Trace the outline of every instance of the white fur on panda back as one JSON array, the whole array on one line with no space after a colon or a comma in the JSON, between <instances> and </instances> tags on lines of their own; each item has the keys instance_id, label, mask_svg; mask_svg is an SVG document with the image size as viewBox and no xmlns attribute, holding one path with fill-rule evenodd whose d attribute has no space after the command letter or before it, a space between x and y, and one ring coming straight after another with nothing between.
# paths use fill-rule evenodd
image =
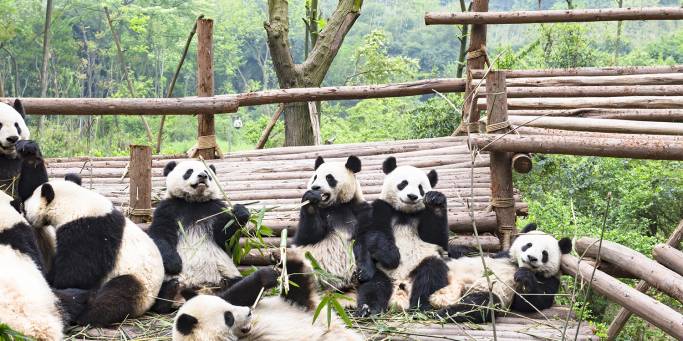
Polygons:
<instances>
[{"instance_id":1,"label":"white fur on panda back","mask_svg":"<svg viewBox=\"0 0 683 341\"><path fill-rule=\"evenodd\" d=\"M355 270L355 262L353 256L351 237L351 233L346 229L333 229L326 238L315 244L295 247L300 250L302 255L308 250L324 270L340 279L338 281L332 280L332 285L338 288L345 288L352 285L352 277Z\"/></svg>"},{"instance_id":2,"label":"white fur on panda back","mask_svg":"<svg viewBox=\"0 0 683 341\"><path fill-rule=\"evenodd\" d=\"M162 283L164 279L164 270L163 263L160 252L153 241L146 233L130 220L126 218L126 225L123 233L120 250L118 253L115 267L109 275L104 279L103 283L110 280L115 277L123 275L133 275L142 285L144 290L140 301L137 301L136 314L140 315L144 313L153 305Z\"/></svg>"},{"instance_id":3,"label":"white fur on panda back","mask_svg":"<svg viewBox=\"0 0 683 341\"><path fill-rule=\"evenodd\" d=\"M6 245L0 245L0 264L2 264L2 274L0 278L0 322L8 324L12 328L25 335L36 339L49 341L62 340L62 330L63 326L60 313L57 306L58 302L41 273L31 259L26 255L20 253Z\"/></svg>"},{"instance_id":4,"label":"white fur on panda back","mask_svg":"<svg viewBox=\"0 0 683 341\"><path fill-rule=\"evenodd\" d=\"M0 217L3 217L0 221L0 231L11 228L17 224L27 222L24 218L11 204L13 198L8 195L4 191L0 190Z\"/></svg>"},{"instance_id":5,"label":"white fur on panda back","mask_svg":"<svg viewBox=\"0 0 683 341\"><path fill-rule=\"evenodd\" d=\"M213 224L213 220L208 220L187 228L180 234L177 249L182 261L183 265L179 280L183 286L187 287L210 286L214 286L224 278L233 278L241 276L231 257L212 240L210 230Z\"/></svg>"}]
</instances>

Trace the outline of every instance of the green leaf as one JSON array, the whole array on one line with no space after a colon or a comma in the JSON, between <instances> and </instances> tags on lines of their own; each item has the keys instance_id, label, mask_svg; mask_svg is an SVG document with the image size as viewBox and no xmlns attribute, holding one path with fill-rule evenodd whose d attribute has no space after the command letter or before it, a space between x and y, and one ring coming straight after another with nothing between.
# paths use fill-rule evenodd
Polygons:
<instances>
[{"instance_id":1,"label":"green leaf","mask_svg":"<svg viewBox=\"0 0 683 341\"><path fill-rule=\"evenodd\" d=\"M312 268L317 271L318 270L322 270L322 268L318 262L313 256L310 252L311 251L306 251L305 254L305 258L308 259L311 263Z\"/></svg>"},{"instance_id":2,"label":"green leaf","mask_svg":"<svg viewBox=\"0 0 683 341\"><path fill-rule=\"evenodd\" d=\"M314 313L313 320L312 322L315 323L315 322L319 316L322 310L328 303L330 299L330 297L328 296L324 296L326 297L323 297L316 309Z\"/></svg>"},{"instance_id":3,"label":"green leaf","mask_svg":"<svg viewBox=\"0 0 683 341\"><path fill-rule=\"evenodd\" d=\"M335 293L335 294L334 298L330 301L333 307L337 314L348 327L352 327L352 322L350 318L345 310L337 300L338 296L344 297L346 299L351 299L347 297L342 295L339 295Z\"/></svg>"}]
</instances>

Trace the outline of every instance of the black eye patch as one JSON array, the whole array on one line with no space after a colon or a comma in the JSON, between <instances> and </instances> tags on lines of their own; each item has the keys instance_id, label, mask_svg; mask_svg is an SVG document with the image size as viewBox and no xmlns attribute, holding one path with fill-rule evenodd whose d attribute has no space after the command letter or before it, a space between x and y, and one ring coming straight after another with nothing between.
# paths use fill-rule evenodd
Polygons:
<instances>
[{"instance_id":1,"label":"black eye patch","mask_svg":"<svg viewBox=\"0 0 683 341\"><path fill-rule=\"evenodd\" d=\"M424 196L425 193L423 188L422 185L420 185L418 186L420 193L420 195Z\"/></svg>"},{"instance_id":2,"label":"black eye patch","mask_svg":"<svg viewBox=\"0 0 683 341\"><path fill-rule=\"evenodd\" d=\"M235 320L233 314L229 311L228 311L224 313L224 317L225 323L228 327L232 327L234 324Z\"/></svg>"},{"instance_id":3,"label":"black eye patch","mask_svg":"<svg viewBox=\"0 0 683 341\"><path fill-rule=\"evenodd\" d=\"M18 135L21 135L21 131L22 132L20 127L18 123L15 123L15 127L17 130Z\"/></svg>"},{"instance_id":4,"label":"black eye patch","mask_svg":"<svg viewBox=\"0 0 683 341\"><path fill-rule=\"evenodd\" d=\"M334 177L333 175L329 174L326 177L327 183L328 181L329 186L333 188L336 187L336 186L338 182Z\"/></svg>"},{"instance_id":5,"label":"black eye patch","mask_svg":"<svg viewBox=\"0 0 683 341\"><path fill-rule=\"evenodd\" d=\"M398 190L402 190L408 185L408 181L407 180L403 180L402 182L397 185Z\"/></svg>"},{"instance_id":6,"label":"black eye patch","mask_svg":"<svg viewBox=\"0 0 683 341\"><path fill-rule=\"evenodd\" d=\"M549 258L548 252L544 250L542 253L542 261L543 263L547 263Z\"/></svg>"},{"instance_id":7,"label":"black eye patch","mask_svg":"<svg viewBox=\"0 0 683 341\"><path fill-rule=\"evenodd\" d=\"M528 243L521 248L522 251L526 251L528 249L532 246L532 243Z\"/></svg>"},{"instance_id":8,"label":"black eye patch","mask_svg":"<svg viewBox=\"0 0 683 341\"><path fill-rule=\"evenodd\" d=\"M193 169L188 169L183 176L184 181L185 180L188 180L193 173Z\"/></svg>"}]
</instances>

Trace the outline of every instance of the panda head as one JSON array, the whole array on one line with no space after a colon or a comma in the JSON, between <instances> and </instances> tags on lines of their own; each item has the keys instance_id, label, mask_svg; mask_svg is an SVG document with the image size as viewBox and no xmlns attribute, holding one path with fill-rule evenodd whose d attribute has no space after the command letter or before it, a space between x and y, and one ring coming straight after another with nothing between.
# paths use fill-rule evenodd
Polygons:
<instances>
[{"instance_id":1,"label":"panda head","mask_svg":"<svg viewBox=\"0 0 683 341\"><path fill-rule=\"evenodd\" d=\"M236 340L244 336L248 335L252 327L252 315L250 307L235 306L217 296L211 295L198 295L190 298L184 291L183 295L187 300L185 304L180 308L175 317L173 331L173 340L179 341L202 340Z\"/></svg>"},{"instance_id":2,"label":"panda head","mask_svg":"<svg viewBox=\"0 0 683 341\"><path fill-rule=\"evenodd\" d=\"M45 183L35 189L32 195L25 201L23 206L25 215L29 223L35 227L41 227L51 225L57 228L72 221L83 218L102 217L112 212L114 209L112 202L103 196L95 192L79 186L80 178L75 175L69 175L66 180L56 180Z\"/></svg>"},{"instance_id":3,"label":"panda head","mask_svg":"<svg viewBox=\"0 0 683 341\"><path fill-rule=\"evenodd\" d=\"M359 158L355 156L349 156L346 162L325 162L323 158L319 156L315 162L315 172L308 182L307 189L321 192L321 199L320 206L327 207L339 204L347 203L352 201L359 202L364 200L360 185L355 174L361 171L361 162Z\"/></svg>"},{"instance_id":4,"label":"panda head","mask_svg":"<svg viewBox=\"0 0 683 341\"><path fill-rule=\"evenodd\" d=\"M438 177L435 170L426 173L416 167L410 166L397 166L395 157L388 157L383 164L383 170L386 175L383 184L382 190L380 194L380 199L388 203L400 212L410 213L419 211L424 209L424 196L427 192L431 191L438 181Z\"/></svg>"},{"instance_id":5,"label":"panda head","mask_svg":"<svg viewBox=\"0 0 683 341\"><path fill-rule=\"evenodd\" d=\"M16 99L13 107L4 103L0 103L0 155L8 155L12 156L16 155L16 142L23 140L27 140L31 137L27 126L25 122L25 112L20 100Z\"/></svg>"},{"instance_id":6,"label":"panda head","mask_svg":"<svg viewBox=\"0 0 683 341\"><path fill-rule=\"evenodd\" d=\"M537 225L532 223L527 225L513 243L510 249L510 256L512 260L516 262L518 266L528 268L537 273L541 273L547 277L556 276L560 271L561 255L570 253L572 246L570 238L563 238L559 240L550 235L536 229Z\"/></svg>"},{"instance_id":7,"label":"panda head","mask_svg":"<svg viewBox=\"0 0 683 341\"><path fill-rule=\"evenodd\" d=\"M167 196L170 198L179 198L193 202L202 202L221 199L220 190L213 175L217 174L214 165L209 166L211 173L206 167L203 162L194 160L180 162L172 161L167 164L164 169L164 175L166 178L166 184Z\"/></svg>"}]
</instances>

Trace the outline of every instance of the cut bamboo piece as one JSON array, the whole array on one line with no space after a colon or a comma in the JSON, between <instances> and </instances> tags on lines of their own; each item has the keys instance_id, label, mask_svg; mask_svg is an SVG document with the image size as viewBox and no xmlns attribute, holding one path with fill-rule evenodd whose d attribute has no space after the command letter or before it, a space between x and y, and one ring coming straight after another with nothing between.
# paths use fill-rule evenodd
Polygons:
<instances>
[{"instance_id":1,"label":"cut bamboo piece","mask_svg":"<svg viewBox=\"0 0 683 341\"><path fill-rule=\"evenodd\" d=\"M624 120L611 120L588 118L564 117L526 116L509 116L509 120L511 124L519 126L538 127L542 128L584 131L635 134L674 135L683 136L683 123L649 122L644 122Z\"/></svg>"},{"instance_id":2,"label":"cut bamboo piece","mask_svg":"<svg viewBox=\"0 0 683 341\"><path fill-rule=\"evenodd\" d=\"M683 253L677 249L671 246L663 244L658 244L653 250L653 255L656 260L661 264L681 275L683 275Z\"/></svg>"},{"instance_id":3,"label":"cut bamboo piece","mask_svg":"<svg viewBox=\"0 0 683 341\"><path fill-rule=\"evenodd\" d=\"M559 76L613 76L622 75L645 74L683 73L683 65L675 65L673 66L629 66L607 67L594 67L572 68L539 69L523 70L500 70L506 72L507 79L514 78L548 77ZM484 78L485 70L478 69L471 71L473 77L479 79Z\"/></svg>"}]
</instances>

